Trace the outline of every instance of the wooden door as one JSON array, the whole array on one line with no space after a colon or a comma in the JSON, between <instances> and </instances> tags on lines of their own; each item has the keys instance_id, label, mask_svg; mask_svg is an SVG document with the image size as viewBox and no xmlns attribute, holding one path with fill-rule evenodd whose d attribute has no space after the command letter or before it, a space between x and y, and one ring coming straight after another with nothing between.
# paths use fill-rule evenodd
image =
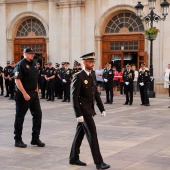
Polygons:
<instances>
[{"instance_id":1,"label":"wooden door","mask_svg":"<svg viewBox=\"0 0 170 170\"><path fill-rule=\"evenodd\" d=\"M36 53L40 55L42 55L42 66L43 64L43 63L47 61L46 43L46 42L44 38L16 38L14 41L14 60L16 63L22 59L23 55L23 49L27 47L32 47L35 52Z\"/></svg>"}]
</instances>

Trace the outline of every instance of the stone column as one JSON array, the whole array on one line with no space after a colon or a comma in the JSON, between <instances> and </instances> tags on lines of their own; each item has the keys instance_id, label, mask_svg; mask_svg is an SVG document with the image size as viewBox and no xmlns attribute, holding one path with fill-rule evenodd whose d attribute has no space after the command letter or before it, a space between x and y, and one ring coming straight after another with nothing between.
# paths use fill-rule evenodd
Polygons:
<instances>
[{"instance_id":1,"label":"stone column","mask_svg":"<svg viewBox=\"0 0 170 170\"><path fill-rule=\"evenodd\" d=\"M9 60L8 55L7 57L7 52L6 37L6 29L7 25L6 20L6 14L7 16L6 11L6 4L1 4L0 7L1 14L0 25L1 26L0 29L0 35L1 39L0 44L0 52L1 50L0 59L0 65L4 66L2 67L6 66L6 61Z\"/></svg>"},{"instance_id":2,"label":"stone column","mask_svg":"<svg viewBox=\"0 0 170 170\"><path fill-rule=\"evenodd\" d=\"M11 61L10 62L14 61L14 40L12 39L7 39L7 60Z\"/></svg>"},{"instance_id":3,"label":"stone column","mask_svg":"<svg viewBox=\"0 0 170 170\"><path fill-rule=\"evenodd\" d=\"M96 36L95 39L95 54L97 61L96 59L95 69L97 69L99 65L103 64L102 63L102 44L101 46L102 40L102 36Z\"/></svg>"}]
</instances>

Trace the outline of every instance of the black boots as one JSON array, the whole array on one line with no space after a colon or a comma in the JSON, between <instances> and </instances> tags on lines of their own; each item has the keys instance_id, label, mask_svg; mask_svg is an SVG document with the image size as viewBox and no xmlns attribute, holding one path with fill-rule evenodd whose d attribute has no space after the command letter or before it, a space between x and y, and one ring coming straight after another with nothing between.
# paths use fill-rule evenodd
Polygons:
<instances>
[{"instance_id":1,"label":"black boots","mask_svg":"<svg viewBox=\"0 0 170 170\"><path fill-rule=\"evenodd\" d=\"M37 145L39 147L44 147L45 145L45 143L43 143L39 140L41 139L35 139L37 140L32 140L31 143L31 145Z\"/></svg>"},{"instance_id":2,"label":"black boots","mask_svg":"<svg viewBox=\"0 0 170 170\"><path fill-rule=\"evenodd\" d=\"M27 143L26 145L22 140L16 140L15 143L15 147L26 148L27 147Z\"/></svg>"}]
</instances>

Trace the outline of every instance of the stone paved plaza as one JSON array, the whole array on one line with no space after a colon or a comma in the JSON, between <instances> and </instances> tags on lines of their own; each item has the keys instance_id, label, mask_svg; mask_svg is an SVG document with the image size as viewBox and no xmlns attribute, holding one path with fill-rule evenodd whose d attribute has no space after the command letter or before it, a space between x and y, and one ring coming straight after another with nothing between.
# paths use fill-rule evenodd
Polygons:
<instances>
[{"instance_id":1,"label":"stone paved plaza","mask_svg":"<svg viewBox=\"0 0 170 170\"><path fill-rule=\"evenodd\" d=\"M139 95L134 97L134 102L132 106L124 106L125 98L124 96L115 96L113 105L105 105L107 116L103 118L96 108L98 115L94 117L97 126L99 142L102 154L105 162L111 165L110 170L170 170L170 109L168 109L170 102L168 95L157 95L157 98L150 99L151 107L140 106L140 100ZM81 149L80 159L88 164L86 167L81 167L68 164L70 148L72 143L73 137L75 133L76 123L71 103L62 103L60 99L53 102L48 102L41 99L41 103L43 114L42 128L40 137L42 141L46 143L45 149L30 145L31 136L32 120L29 110L25 118L23 133L23 141L28 144L28 148L18 148L14 147L13 130L13 125L15 114L15 102L1 96L0 99L0 170L80 170L95 170L95 166L93 162L89 147L86 138L83 141ZM102 94L102 100L105 101L105 96Z\"/></svg>"}]
</instances>

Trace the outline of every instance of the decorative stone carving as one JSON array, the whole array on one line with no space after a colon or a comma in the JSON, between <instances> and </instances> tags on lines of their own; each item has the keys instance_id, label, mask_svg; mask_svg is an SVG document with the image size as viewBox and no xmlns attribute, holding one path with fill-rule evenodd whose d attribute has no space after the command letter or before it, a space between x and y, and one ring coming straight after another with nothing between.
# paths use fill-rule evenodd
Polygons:
<instances>
[{"instance_id":1,"label":"decorative stone carving","mask_svg":"<svg viewBox=\"0 0 170 170\"><path fill-rule=\"evenodd\" d=\"M55 0L56 5L58 8L62 8L75 7L85 7L85 4L86 0Z\"/></svg>"}]
</instances>

